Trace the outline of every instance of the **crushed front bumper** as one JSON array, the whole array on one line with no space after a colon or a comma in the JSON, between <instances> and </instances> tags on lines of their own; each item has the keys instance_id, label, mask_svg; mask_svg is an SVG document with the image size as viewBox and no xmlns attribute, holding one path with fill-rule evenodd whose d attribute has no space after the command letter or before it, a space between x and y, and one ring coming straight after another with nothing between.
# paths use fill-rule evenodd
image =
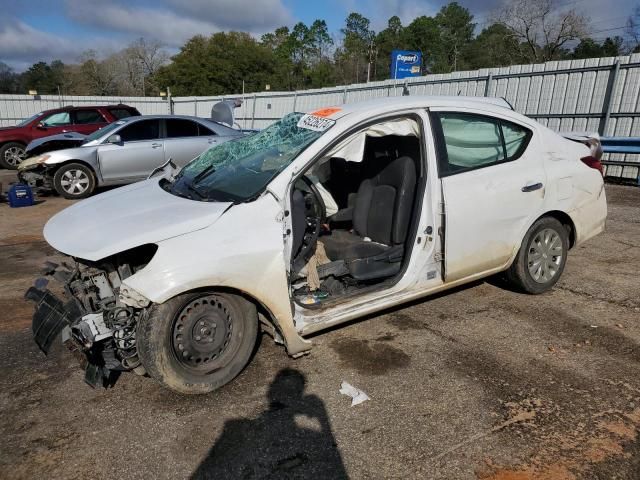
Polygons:
<instances>
[{"instance_id":1,"label":"crushed front bumper","mask_svg":"<svg viewBox=\"0 0 640 480\"><path fill-rule=\"evenodd\" d=\"M36 168L38 169L22 170L18 171L17 176L20 182L24 184L28 184L32 189L39 191L46 191L46 192L54 190L53 181L46 169L40 168Z\"/></svg>"},{"instance_id":2,"label":"crushed front bumper","mask_svg":"<svg viewBox=\"0 0 640 480\"><path fill-rule=\"evenodd\" d=\"M94 388L99 386L108 387L113 385L122 371L132 371L138 374L145 373L137 355L137 349L135 336L137 322L145 310L120 303L118 293L122 278L131 272L127 266L112 272L76 263L75 266L48 264L44 273L64 283L65 301L46 288L49 279L41 277L25 294L25 298L35 303L32 327L35 342L46 356L49 352L53 341L61 334L65 346L78 358L85 373L85 382Z\"/></svg>"}]
</instances>

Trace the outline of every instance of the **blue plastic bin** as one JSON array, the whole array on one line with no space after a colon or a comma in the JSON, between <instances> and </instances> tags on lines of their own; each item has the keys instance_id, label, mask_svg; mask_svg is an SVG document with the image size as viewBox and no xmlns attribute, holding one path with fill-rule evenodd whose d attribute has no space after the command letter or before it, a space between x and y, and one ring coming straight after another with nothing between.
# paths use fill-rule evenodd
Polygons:
<instances>
[{"instance_id":1,"label":"blue plastic bin","mask_svg":"<svg viewBox=\"0 0 640 480\"><path fill-rule=\"evenodd\" d=\"M19 207L32 206L34 203L33 192L29 185L21 184L15 184L10 187L8 194L8 198L10 207L15 208Z\"/></svg>"}]
</instances>

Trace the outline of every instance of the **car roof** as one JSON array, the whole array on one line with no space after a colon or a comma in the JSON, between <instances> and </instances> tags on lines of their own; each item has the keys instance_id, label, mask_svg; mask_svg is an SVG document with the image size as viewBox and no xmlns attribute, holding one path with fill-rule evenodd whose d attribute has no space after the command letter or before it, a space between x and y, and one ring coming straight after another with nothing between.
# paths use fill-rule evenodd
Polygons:
<instances>
[{"instance_id":1,"label":"car roof","mask_svg":"<svg viewBox=\"0 0 640 480\"><path fill-rule=\"evenodd\" d=\"M66 105L62 107L55 108L41 111L42 114L57 112L61 112L74 110L95 109L99 109L108 108L106 109L123 108L132 110L136 110L135 107L130 106L125 104L111 104L109 105L84 105L82 106Z\"/></svg>"},{"instance_id":2,"label":"car roof","mask_svg":"<svg viewBox=\"0 0 640 480\"><path fill-rule=\"evenodd\" d=\"M220 126L227 127L211 119L193 116L185 115L156 114L152 115L143 115L132 117L128 117L120 119L116 122L131 122L152 119L184 119L202 122L212 123Z\"/></svg>"},{"instance_id":3,"label":"car roof","mask_svg":"<svg viewBox=\"0 0 640 480\"><path fill-rule=\"evenodd\" d=\"M362 113L371 111L375 111L379 113L386 111L390 112L399 109L404 109L438 107L469 106L478 107L489 112L500 113L506 110L512 110L511 106L504 98L490 97L456 96L401 96L399 97L387 97L340 105L335 107L340 110L328 116L333 119L337 119L342 117L351 113ZM317 112L320 109L314 109L311 113Z\"/></svg>"}]
</instances>

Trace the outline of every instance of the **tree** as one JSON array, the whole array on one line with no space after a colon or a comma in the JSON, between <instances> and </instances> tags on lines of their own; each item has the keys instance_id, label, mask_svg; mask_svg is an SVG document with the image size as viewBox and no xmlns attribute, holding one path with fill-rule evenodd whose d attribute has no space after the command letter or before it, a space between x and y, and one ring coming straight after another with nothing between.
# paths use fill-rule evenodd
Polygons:
<instances>
[{"instance_id":1,"label":"tree","mask_svg":"<svg viewBox=\"0 0 640 480\"><path fill-rule=\"evenodd\" d=\"M24 87L28 90L37 90L39 94L58 94L65 84L65 66L63 62L59 60L55 60L48 64L45 62L38 62L32 65L22 76Z\"/></svg>"},{"instance_id":2,"label":"tree","mask_svg":"<svg viewBox=\"0 0 640 480\"><path fill-rule=\"evenodd\" d=\"M143 96L149 93L157 94L162 86L158 86L154 81L155 75L159 68L167 62L169 58L167 53L159 42L152 41L150 42L141 37L119 53L122 70L121 74L126 78L126 84L122 85L123 89L130 89L135 93Z\"/></svg>"},{"instance_id":3,"label":"tree","mask_svg":"<svg viewBox=\"0 0 640 480\"><path fill-rule=\"evenodd\" d=\"M493 24L482 30L480 34L470 43L465 52L465 66L472 69L508 66L523 61L521 57L519 45L510 32L503 24Z\"/></svg>"},{"instance_id":4,"label":"tree","mask_svg":"<svg viewBox=\"0 0 640 480\"><path fill-rule=\"evenodd\" d=\"M402 25L400 18L397 16L392 16L388 21L387 28L378 33L375 40L376 55L375 78L379 80L390 78L391 74L390 69L390 64L391 54L394 49L402 49L406 48L405 29Z\"/></svg>"},{"instance_id":5,"label":"tree","mask_svg":"<svg viewBox=\"0 0 640 480\"><path fill-rule=\"evenodd\" d=\"M0 61L0 93L7 94L12 94L21 93L19 89L20 85L21 76L15 72L10 66L5 63Z\"/></svg>"},{"instance_id":6,"label":"tree","mask_svg":"<svg viewBox=\"0 0 640 480\"><path fill-rule=\"evenodd\" d=\"M456 1L442 7L435 19L440 31L441 51L442 54L438 64L435 66L437 70L447 72L459 70L465 67L464 62L460 60L464 59L464 51L471 42L476 24L472 22L473 18L468 9L461 7Z\"/></svg>"},{"instance_id":7,"label":"tree","mask_svg":"<svg viewBox=\"0 0 640 480\"><path fill-rule=\"evenodd\" d=\"M329 58L329 50L333 45L334 42L329 33L326 21L317 19L312 24L308 31L311 59L312 63L320 62Z\"/></svg>"},{"instance_id":8,"label":"tree","mask_svg":"<svg viewBox=\"0 0 640 480\"><path fill-rule=\"evenodd\" d=\"M500 23L508 29L515 40L520 44L522 56L529 62L542 62L552 60L559 56L567 42L586 36L588 21L587 17L573 9L562 9L558 0L537 0L533 2L526 0L506 0L503 9L496 16L496 23Z\"/></svg>"},{"instance_id":9,"label":"tree","mask_svg":"<svg viewBox=\"0 0 640 480\"><path fill-rule=\"evenodd\" d=\"M341 72L345 83L359 82L365 80L371 63L373 62L375 33L370 27L370 20L359 13L351 12L345 21L345 26L340 30L344 37L342 47L336 53L336 61Z\"/></svg>"},{"instance_id":10,"label":"tree","mask_svg":"<svg viewBox=\"0 0 640 480\"><path fill-rule=\"evenodd\" d=\"M612 38L610 37L606 38L602 44L601 44L589 37L583 38L575 48L571 56L577 59L592 58L612 56L617 56L621 54L622 46L624 42L621 37L616 36Z\"/></svg>"},{"instance_id":11,"label":"tree","mask_svg":"<svg viewBox=\"0 0 640 480\"><path fill-rule=\"evenodd\" d=\"M591 38L587 37L582 39L579 43L574 49L572 56L573 58L577 59L594 58L602 56L602 45L601 45Z\"/></svg>"},{"instance_id":12,"label":"tree","mask_svg":"<svg viewBox=\"0 0 640 480\"><path fill-rule=\"evenodd\" d=\"M101 61L98 57L96 50L87 50L81 55L80 73L82 76L87 93L91 95L112 95L117 93L117 84L118 74L117 57L113 56Z\"/></svg>"},{"instance_id":13,"label":"tree","mask_svg":"<svg viewBox=\"0 0 640 480\"><path fill-rule=\"evenodd\" d=\"M261 91L274 78L276 61L273 52L246 33L236 32L218 32L209 37L197 36L190 39L172 59L171 64L160 67L155 78L157 84L170 86L176 95L218 95L233 92L241 92L244 80L246 92Z\"/></svg>"},{"instance_id":14,"label":"tree","mask_svg":"<svg viewBox=\"0 0 640 480\"><path fill-rule=\"evenodd\" d=\"M441 65L445 63L442 59L444 54L444 50L441 37L441 32L437 21L433 17L421 16L413 20L404 30L403 35L407 49L421 51L423 58L423 71L431 71L438 72Z\"/></svg>"}]
</instances>

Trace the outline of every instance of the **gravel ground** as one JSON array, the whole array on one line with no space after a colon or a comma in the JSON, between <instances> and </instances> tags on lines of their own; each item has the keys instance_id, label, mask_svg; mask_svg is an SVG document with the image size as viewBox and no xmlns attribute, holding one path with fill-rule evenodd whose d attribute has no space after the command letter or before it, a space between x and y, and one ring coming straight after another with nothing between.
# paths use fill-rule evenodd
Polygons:
<instances>
[{"instance_id":1,"label":"gravel ground","mask_svg":"<svg viewBox=\"0 0 640 480\"><path fill-rule=\"evenodd\" d=\"M640 479L640 345L640 188L609 185L607 189L610 211L607 232L571 252L563 278L553 291L537 297L514 293L493 282L480 282L315 336L312 354L294 361L265 336L250 366L230 385L210 395L194 397L179 396L142 377L123 375L111 390L93 390L86 386L72 356L59 345L45 358L33 343L30 331L31 306L21 298L45 259L56 255L41 238L42 226L51 215L72 203L57 197L43 197L37 206L16 210L0 205L0 478L309 478L401 478L523 480L534 479ZM354 408L338 390L343 380L364 390L372 399ZM2 172L0 179L6 186L11 174Z\"/></svg>"}]
</instances>

